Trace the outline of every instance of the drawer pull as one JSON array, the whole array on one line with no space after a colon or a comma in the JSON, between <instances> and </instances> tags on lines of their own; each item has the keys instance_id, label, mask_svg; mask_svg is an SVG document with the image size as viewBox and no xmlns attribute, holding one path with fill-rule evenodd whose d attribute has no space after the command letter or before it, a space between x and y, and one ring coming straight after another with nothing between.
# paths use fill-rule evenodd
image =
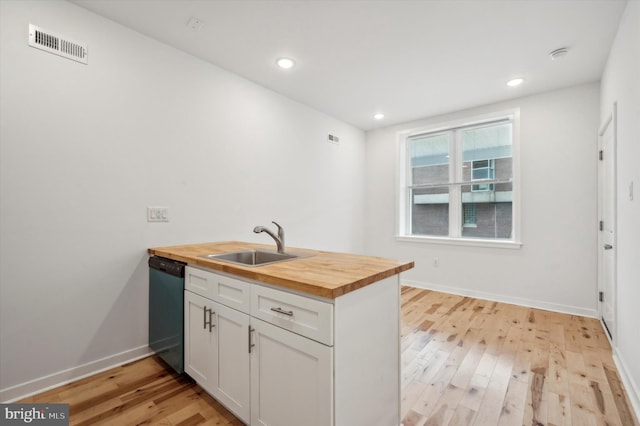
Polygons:
<instances>
[{"instance_id":1,"label":"drawer pull","mask_svg":"<svg viewBox=\"0 0 640 426\"><path fill-rule=\"evenodd\" d=\"M210 333L214 326L216 325L213 323L213 319L212 319L215 314L215 312L210 309L209 312L209 329Z\"/></svg>"},{"instance_id":2,"label":"drawer pull","mask_svg":"<svg viewBox=\"0 0 640 426\"><path fill-rule=\"evenodd\" d=\"M249 325L248 328L248 351L249 355L251 352L251 348L255 346L254 342L253 344L252 342L251 333L255 331L255 329L250 326L252 325Z\"/></svg>"},{"instance_id":3,"label":"drawer pull","mask_svg":"<svg viewBox=\"0 0 640 426\"><path fill-rule=\"evenodd\" d=\"M215 315L215 312L211 309L207 309L206 305L204 308L204 329L207 329L207 325L209 327L209 331L211 331L215 325L212 320L213 315ZM209 312L208 319L207 321L207 311Z\"/></svg>"},{"instance_id":4,"label":"drawer pull","mask_svg":"<svg viewBox=\"0 0 640 426\"><path fill-rule=\"evenodd\" d=\"M208 310L206 306L204 306L203 311L203 328L206 329L208 324L207 323L207 312Z\"/></svg>"},{"instance_id":5,"label":"drawer pull","mask_svg":"<svg viewBox=\"0 0 640 426\"><path fill-rule=\"evenodd\" d=\"M276 308L270 308L271 310L272 311L283 314L289 316L293 316L293 311L284 311L282 308L278 307Z\"/></svg>"}]
</instances>

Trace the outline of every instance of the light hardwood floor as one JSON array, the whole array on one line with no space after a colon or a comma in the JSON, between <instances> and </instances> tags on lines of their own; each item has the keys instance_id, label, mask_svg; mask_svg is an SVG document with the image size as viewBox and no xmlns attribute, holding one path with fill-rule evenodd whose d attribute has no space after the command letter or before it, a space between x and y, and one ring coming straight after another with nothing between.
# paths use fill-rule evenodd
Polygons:
<instances>
[{"instance_id":1,"label":"light hardwood floor","mask_svg":"<svg viewBox=\"0 0 640 426\"><path fill-rule=\"evenodd\" d=\"M70 403L70 425L112 425L116 426L135 425L227 425L240 426L244 424L205 392L187 376L177 374L157 356L152 356L43 393L19 402L30 403Z\"/></svg>"},{"instance_id":2,"label":"light hardwood floor","mask_svg":"<svg viewBox=\"0 0 640 426\"><path fill-rule=\"evenodd\" d=\"M573 425L577 426L598 425L638 426L613 362L610 345L598 320L412 288L402 287L402 371L403 421L405 426L436 425Z\"/></svg>"},{"instance_id":3,"label":"light hardwood floor","mask_svg":"<svg viewBox=\"0 0 640 426\"><path fill-rule=\"evenodd\" d=\"M577 426L600 425L638 426L612 360L610 346L598 320L406 287L402 287L402 413L404 426L503 425L572 425ZM158 357L153 356L35 396L20 402L70 403L71 425L128 425L151 424L174 425L242 425L239 421L187 377L173 374Z\"/></svg>"}]
</instances>

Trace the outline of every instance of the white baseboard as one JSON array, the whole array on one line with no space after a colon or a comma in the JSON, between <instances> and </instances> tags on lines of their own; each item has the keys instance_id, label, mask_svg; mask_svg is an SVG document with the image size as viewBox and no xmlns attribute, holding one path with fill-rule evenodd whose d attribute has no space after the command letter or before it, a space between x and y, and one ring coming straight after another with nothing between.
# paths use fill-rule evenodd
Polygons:
<instances>
[{"instance_id":1,"label":"white baseboard","mask_svg":"<svg viewBox=\"0 0 640 426\"><path fill-rule=\"evenodd\" d=\"M504 295L472 290L435 284L402 279L402 284L424 289L465 296L528 307L557 312L594 318L598 318L598 310L547 302L537 300L508 296Z\"/></svg>"},{"instance_id":2,"label":"white baseboard","mask_svg":"<svg viewBox=\"0 0 640 426\"><path fill-rule=\"evenodd\" d=\"M148 356L154 353L145 345L116 354L72 368L55 373L4 389L0 389L0 401L4 403L10 403L48 390L107 370Z\"/></svg>"},{"instance_id":3,"label":"white baseboard","mask_svg":"<svg viewBox=\"0 0 640 426\"><path fill-rule=\"evenodd\" d=\"M637 419L640 419L640 388L637 383L635 383L632 377L629 373L629 371L625 362L616 348L613 349L613 359L624 386L626 392L628 396Z\"/></svg>"}]
</instances>

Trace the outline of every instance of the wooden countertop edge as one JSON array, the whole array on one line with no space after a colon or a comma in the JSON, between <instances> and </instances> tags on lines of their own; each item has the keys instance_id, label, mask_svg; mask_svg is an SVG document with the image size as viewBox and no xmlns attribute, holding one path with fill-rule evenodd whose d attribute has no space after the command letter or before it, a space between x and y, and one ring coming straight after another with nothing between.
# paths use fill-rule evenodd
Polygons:
<instances>
[{"instance_id":1,"label":"wooden countertop edge","mask_svg":"<svg viewBox=\"0 0 640 426\"><path fill-rule=\"evenodd\" d=\"M332 288L320 286L280 276L268 270L269 265L261 267L257 270L253 267L246 267L225 262L215 261L194 256L181 255L170 251L172 247L148 248L148 254L163 257L183 262L190 265L219 271L244 278L310 294L326 298L333 299L381 280L398 274L414 267L414 262L399 262L393 267L372 274L360 279ZM314 252L310 250L303 250L309 252ZM334 255L339 253L330 253Z\"/></svg>"}]
</instances>

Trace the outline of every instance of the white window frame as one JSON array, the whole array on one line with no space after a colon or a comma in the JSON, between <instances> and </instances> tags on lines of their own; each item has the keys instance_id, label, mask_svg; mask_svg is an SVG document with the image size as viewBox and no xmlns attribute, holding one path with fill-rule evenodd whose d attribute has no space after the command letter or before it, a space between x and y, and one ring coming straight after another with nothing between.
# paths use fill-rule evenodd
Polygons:
<instances>
[{"instance_id":1,"label":"white window frame","mask_svg":"<svg viewBox=\"0 0 640 426\"><path fill-rule=\"evenodd\" d=\"M487 114L404 130L397 133L397 183L396 204L397 208L396 221L396 240L406 242L436 244L444 244L483 247L519 249L523 244L521 240L521 217L520 158L520 109L516 108ZM461 127L468 127L495 122L510 119L513 127L512 150L512 189L513 193L512 206L513 210L512 225L512 239L489 239L461 237L461 226L450 227L451 235L446 236L412 235L407 233L410 217L409 203L407 186L410 181L411 168L408 163L407 140L411 137L423 134L449 131ZM449 210L449 223L461 224L463 213L461 200L452 200L449 206L460 206ZM459 135L453 143L450 152L450 156L454 157L462 152L462 139ZM462 169L454 170L450 167L451 182L462 182ZM457 159L453 158L450 164L458 164Z\"/></svg>"}]
</instances>

